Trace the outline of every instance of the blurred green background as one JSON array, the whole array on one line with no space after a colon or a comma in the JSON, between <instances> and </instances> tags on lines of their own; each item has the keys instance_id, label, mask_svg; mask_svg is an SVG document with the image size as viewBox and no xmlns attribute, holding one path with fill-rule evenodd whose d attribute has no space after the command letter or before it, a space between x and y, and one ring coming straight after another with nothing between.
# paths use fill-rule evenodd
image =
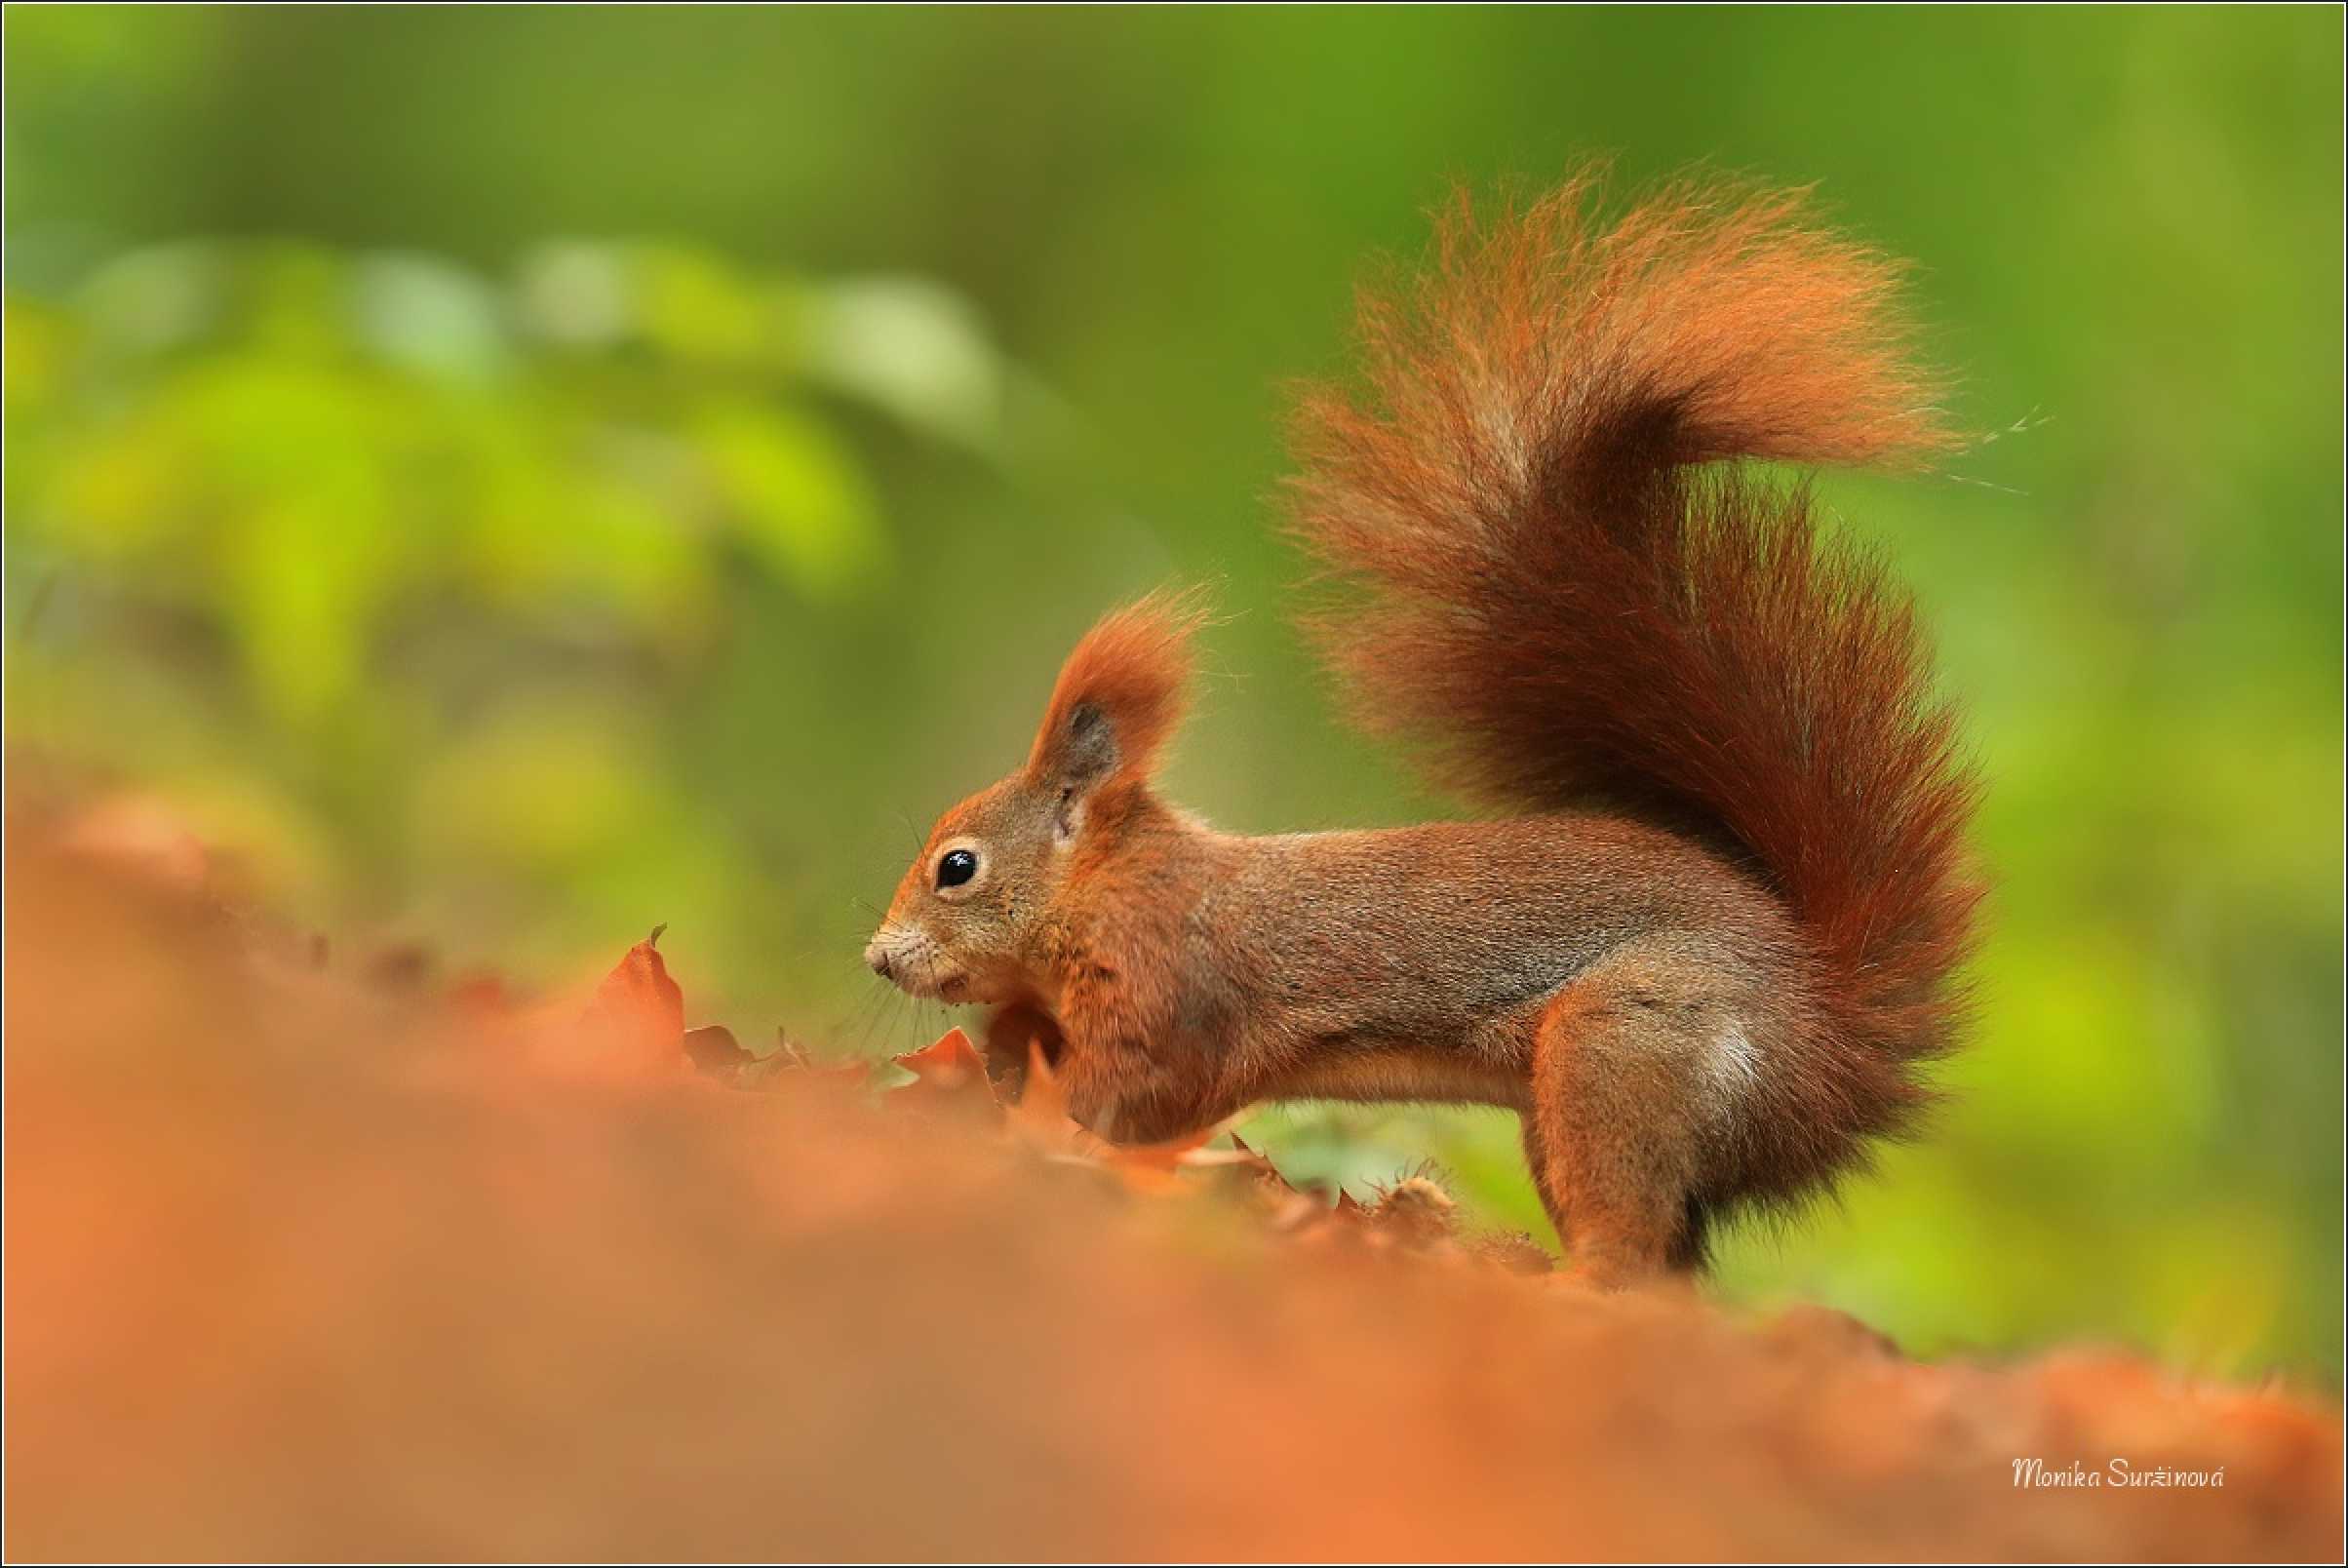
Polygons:
<instances>
[{"instance_id":1,"label":"blurred green background","mask_svg":"<svg viewBox=\"0 0 2348 1568\"><path fill-rule=\"evenodd\" d=\"M658 920L695 1019L866 1052L914 1044L939 1022L880 1000L856 952L928 817L1016 761L1064 647L1117 597L1174 578L1211 580L1228 614L1171 791L1234 829L1380 824L1444 808L1330 721L1325 691L1281 612L1300 565L1271 530L1285 380L1342 370L1350 286L1375 254L1411 253L1451 181L1543 180L1600 151L1633 183L1700 161L1821 190L1849 227L1920 263L1919 295L1970 426L2006 432L1932 481L1827 480L1826 495L1915 582L1994 782L1981 838L1997 879L1979 1033L1939 1131L1796 1233L1737 1237L1722 1288L1844 1305L1924 1352L2118 1339L2201 1369L2338 1378L2341 1362L2341 16L2335 9L864 11L10 7L6 15L7 728L14 758L147 790L244 859L264 893L322 926L550 982L603 962ZM1294 1170L1363 1184L1433 1156L1481 1218L1541 1229L1504 1115L1294 1107L1254 1128Z\"/></svg>"}]
</instances>

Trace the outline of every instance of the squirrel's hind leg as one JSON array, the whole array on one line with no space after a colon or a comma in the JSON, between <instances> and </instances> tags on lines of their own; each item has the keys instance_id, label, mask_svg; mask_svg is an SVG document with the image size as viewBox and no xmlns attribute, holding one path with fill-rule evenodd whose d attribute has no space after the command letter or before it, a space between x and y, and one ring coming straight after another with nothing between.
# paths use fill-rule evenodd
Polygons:
<instances>
[{"instance_id":1,"label":"squirrel's hind leg","mask_svg":"<svg viewBox=\"0 0 2348 1568\"><path fill-rule=\"evenodd\" d=\"M1702 1263L1704 1160L1723 1113L1719 1053L1736 1048L1734 1017L1716 1001L1712 977L1681 959L1623 955L1607 960L1547 1001L1535 1027L1530 1108L1524 1116L1524 1146L1536 1187L1566 1246L1570 1274L1605 1287L1695 1272Z\"/></svg>"}]
</instances>

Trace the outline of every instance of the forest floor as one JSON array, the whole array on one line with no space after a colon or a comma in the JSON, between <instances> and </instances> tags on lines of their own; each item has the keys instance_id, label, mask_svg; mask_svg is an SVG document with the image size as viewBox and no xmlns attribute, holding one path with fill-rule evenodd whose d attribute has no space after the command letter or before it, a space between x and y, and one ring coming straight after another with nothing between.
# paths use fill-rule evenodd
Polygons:
<instances>
[{"instance_id":1,"label":"forest floor","mask_svg":"<svg viewBox=\"0 0 2348 1568\"><path fill-rule=\"evenodd\" d=\"M1557 1274L1525 1243L1458 1234L1440 1189L1411 1181L1366 1205L1298 1192L1244 1146L1108 1152L1061 1117L1046 1079L1005 1108L957 1036L918 1056L903 1086L776 1054L753 1062L722 1032L683 1030L687 1004L647 941L589 994L517 1006L494 986L436 987L403 960L344 967L152 866L135 875L12 830L7 875L7 1555L20 1558L1535 1558L2331 1559L2342 1552L2342 1425L2336 1404L2301 1391L2197 1384L2120 1352L2078 1351L2012 1364L1910 1361L1856 1320L1819 1309L1753 1318L1677 1289L1598 1295Z\"/></svg>"}]
</instances>

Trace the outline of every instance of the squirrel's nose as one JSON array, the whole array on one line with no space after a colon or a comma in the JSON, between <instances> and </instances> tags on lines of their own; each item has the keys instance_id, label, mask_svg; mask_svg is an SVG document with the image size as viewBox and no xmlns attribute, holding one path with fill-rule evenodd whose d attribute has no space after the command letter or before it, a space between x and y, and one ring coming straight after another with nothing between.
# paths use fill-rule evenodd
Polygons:
<instances>
[{"instance_id":1,"label":"squirrel's nose","mask_svg":"<svg viewBox=\"0 0 2348 1568\"><path fill-rule=\"evenodd\" d=\"M891 977L891 962L889 953L877 941L868 947L865 953L865 960L876 974L885 979Z\"/></svg>"}]
</instances>

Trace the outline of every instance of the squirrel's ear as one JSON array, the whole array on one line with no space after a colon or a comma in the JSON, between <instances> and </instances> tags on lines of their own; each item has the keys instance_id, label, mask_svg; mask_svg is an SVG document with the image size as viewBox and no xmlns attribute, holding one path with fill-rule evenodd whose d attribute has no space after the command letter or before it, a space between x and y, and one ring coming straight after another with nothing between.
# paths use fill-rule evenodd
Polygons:
<instances>
[{"instance_id":1,"label":"squirrel's ear","mask_svg":"<svg viewBox=\"0 0 2348 1568\"><path fill-rule=\"evenodd\" d=\"M1110 614L1089 631L1065 662L1026 768L1032 783L1060 790L1064 800L1079 800L1112 779L1147 777L1162 745L1180 719L1192 664L1189 642L1205 615L1194 595L1160 593Z\"/></svg>"}]
</instances>

